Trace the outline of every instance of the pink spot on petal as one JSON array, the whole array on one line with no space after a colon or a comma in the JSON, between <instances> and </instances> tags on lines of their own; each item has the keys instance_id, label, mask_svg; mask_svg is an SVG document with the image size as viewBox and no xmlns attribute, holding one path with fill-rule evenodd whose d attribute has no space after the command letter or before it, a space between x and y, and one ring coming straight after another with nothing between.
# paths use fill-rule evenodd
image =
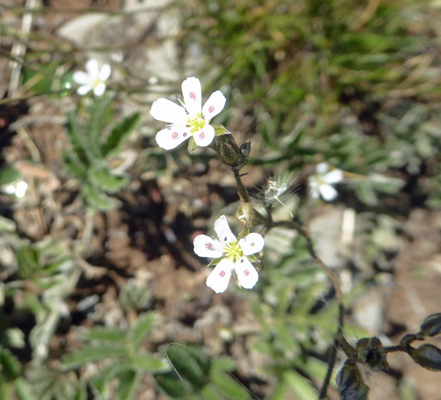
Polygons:
<instances>
[{"instance_id":1,"label":"pink spot on petal","mask_svg":"<svg viewBox=\"0 0 441 400\"><path fill-rule=\"evenodd\" d=\"M208 110L210 114L211 113L215 110L215 107L214 106L210 106Z\"/></svg>"},{"instance_id":2,"label":"pink spot on petal","mask_svg":"<svg viewBox=\"0 0 441 400\"><path fill-rule=\"evenodd\" d=\"M178 132L173 132L172 135L173 140L174 139L178 138L179 135Z\"/></svg>"},{"instance_id":3,"label":"pink spot on petal","mask_svg":"<svg viewBox=\"0 0 441 400\"><path fill-rule=\"evenodd\" d=\"M244 270L244 275L247 276L250 274L250 271L247 269Z\"/></svg>"},{"instance_id":4,"label":"pink spot on petal","mask_svg":"<svg viewBox=\"0 0 441 400\"><path fill-rule=\"evenodd\" d=\"M223 277L221 278L225 277L226 273L224 270L221 270L219 273L220 277Z\"/></svg>"},{"instance_id":5,"label":"pink spot on petal","mask_svg":"<svg viewBox=\"0 0 441 400\"><path fill-rule=\"evenodd\" d=\"M196 97L196 96L195 92L191 92L190 91L189 96L191 99L195 99Z\"/></svg>"},{"instance_id":6,"label":"pink spot on petal","mask_svg":"<svg viewBox=\"0 0 441 400\"><path fill-rule=\"evenodd\" d=\"M212 243L208 242L206 242L205 245L206 248L209 249L213 247Z\"/></svg>"},{"instance_id":7,"label":"pink spot on petal","mask_svg":"<svg viewBox=\"0 0 441 400\"><path fill-rule=\"evenodd\" d=\"M202 139L206 138L205 137L205 133L204 132L200 132L199 134L199 138Z\"/></svg>"}]
</instances>

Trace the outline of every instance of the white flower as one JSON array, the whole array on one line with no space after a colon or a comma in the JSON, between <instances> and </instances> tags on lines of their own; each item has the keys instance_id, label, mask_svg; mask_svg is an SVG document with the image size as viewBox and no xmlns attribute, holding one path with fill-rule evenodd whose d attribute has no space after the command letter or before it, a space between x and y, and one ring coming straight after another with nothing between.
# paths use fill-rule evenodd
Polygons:
<instances>
[{"instance_id":1,"label":"white flower","mask_svg":"<svg viewBox=\"0 0 441 400\"><path fill-rule=\"evenodd\" d=\"M217 293L223 293L227 288L234 269L240 286L247 289L253 288L257 282L259 278L258 272L250 262L258 260L252 255L262 250L264 246L264 239L259 233L251 233L237 241L236 237L232 232L225 216L222 216L214 222L214 229L217 235L218 239L212 238L206 235L199 235L194 238L194 251L199 257L222 258L207 278L206 284Z\"/></svg>"},{"instance_id":2,"label":"white flower","mask_svg":"<svg viewBox=\"0 0 441 400\"><path fill-rule=\"evenodd\" d=\"M309 185L311 192L311 196L316 199L321 196L325 201L330 201L334 200L337 196L337 191L332 185L340 182L343 178L343 172L339 169L335 169L329 172L328 171L328 163L319 163L316 168L316 174L309 177Z\"/></svg>"},{"instance_id":3,"label":"white flower","mask_svg":"<svg viewBox=\"0 0 441 400\"><path fill-rule=\"evenodd\" d=\"M77 90L78 95L84 95L92 90L96 96L101 96L104 92L106 88L106 82L110 76L111 72L111 68L109 64L104 64L100 69L97 61L91 58L86 64L86 72L80 71L76 71L73 75L73 80L80 85Z\"/></svg>"},{"instance_id":4,"label":"white flower","mask_svg":"<svg viewBox=\"0 0 441 400\"><path fill-rule=\"evenodd\" d=\"M202 95L200 82L197 78L191 77L185 80L182 84L183 101L181 106L165 98L161 98L153 102L150 112L154 119L171 124L164 129L158 132L156 136L156 140L159 146L167 150L173 149L192 136L196 144L201 147L205 147L211 144L215 136L215 130L210 123L211 119L222 111L225 105L226 99L222 92L218 90L211 95L202 108Z\"/></svg>"}]
</instances>

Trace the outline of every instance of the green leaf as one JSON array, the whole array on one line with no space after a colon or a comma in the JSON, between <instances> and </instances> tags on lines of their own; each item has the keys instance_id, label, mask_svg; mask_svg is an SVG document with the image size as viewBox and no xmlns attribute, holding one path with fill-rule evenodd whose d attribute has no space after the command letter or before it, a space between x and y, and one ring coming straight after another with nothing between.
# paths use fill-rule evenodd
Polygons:
<instances>
[{"instance_id":1,"label":"green leaf","mask_svg":"<svg viewBox=\"0 0 441 400\"><path fill-rule=\"evenodd\" d=\"M287 371L283 374L283 378L289 386L291 390L298 400L308 400L317 398L317 391L306 378L293 371Z\"/></svg>"},{"instance_id":2,"label":"green leaf","mask_svg":"<svg viewBox=\"0 0 441 400\"><path fill-rule=\"evenodd\" d=\"M154 376L155 381L160 388L169 396L174 399L183 399L188 397L186 396L192 395L194 392L190 386L187 381L183 381L178 377L176 373L172 372L173 373L162 374L158 374Z\"/></svg>"},{"instance_id":3,"label":"green leaf","mask_svg":"<svg viewBox=\"0 0 441 400\"><path fill-rule=\"evenodd\" d=\"M20 276L25 279L31 278L35 276L40 270L39 259L39 253L37 250L33 249L29 246L23 246L17 250L16 259L17 259L18 269Z\"/></svg>"},{"instance_id":4,"label":"green leaf","mask_svg":"<svg viewBox=\"0 0 441 400\"><path fill-rule=\"evenodd\" d=\"M114 363L113 361L111 364L104 367L100 369L96 376L92 376L91 383L97 391L101 394L105 393L106 388L117 375L132 368L128 362L120 362Z\"/></svg>"},{"instance_id":5,"label":"green leaf","mask_svg":"<svg viewBox=\"0 0 441 400\"><path fill-rule=\"evenodd\" d=\"M223 398L220 394L219 392L213 384L208 384L207 386L206 384L202 390L202 393L204 400L223 400Z\"/></svg>"},{"instance_id":6,"label":"green leaf","mask_svg":"<svg viewBox=\"0 0 441 400\"><path fill-rule=\"evenodd\" d=\"M194 136L191 136L188 143L188 150L190 153L194 151L198 147L193 137Z\"/></svg>"},{"instance_id":7,"label":"green leaf","mask_svg":"<svg viewBox=\"0 0 441 400\"><path fill-rule=\"evenodd\" d=\"M128 181L126 177L117 176L112 174L107 167L101 166L93 166L89 171L90 182L99 189L109 193L115 193L122 189L125 185L126 186Z\"/></svg>"},{"instance_id":8,"label":"green leaf","mask_svg":"<svg viewBox=\"0 0 441 400\"><path fill-rule=\"evenodd\" d=\"M213 125L212 125L215 130L215 136L225 135L226 134L230 134L231 132L226 129L223 125L219 124L215 124Z\"/></svg>"},{"instance_id":9,"label":"green leaf","mask_svg":"<svg viewBox=\"0 0 441 400\"><path fill-rule=\"evenodd\" d=\"M157 373L170 371L170 364L165 360L159 358L148 352L142 351L141 353L131 358L130 362L133 367L140 372Z\"/></svg>"},{"instance_id":10,"label":"green leaf","mask_svg":"<svg viewBox=\"0 0 441 400\"><path fill-rule=\"evenodd\" d=\"M6 165L6 166L0 169L0 186L8 184L16 181L22 177L22 174L16 169L12 166L10 165Z\"/></svg>"},{"instance_id":11,"label":"green leaf","mask_svg":"<svg viewBox=\"0 0 441 400\"><path fill-rule=\"evenodd\" d=\"M110 344L106 343L107 344L95 345L88 345L84 347L80 350L74 353L66 355L63 359L63 363L64 367L69 368L75 368L90 362L95 362L103 359L110 358L115 358L122 357L126 356L128 352L126 347L123 345L119 345L115 343Z\"/></svg>"},{"instance_id":12,"label":"green leaf","mask_svg":"<svg viewBox=\"0 0 441 400\"><path fill-rule=\"evenodd\" d=\"M140 315L138 318L130 332L128 334L128 339L135 349L138 349L143 342L146 336L151 330L157 322L157 316L155 312L150 312Z\"/></svg>"},{"instance_id":13,"label":"green leaf","mask_svg":"<svg viewBox=\"0 0 441 400\"><path fill-rule=\"evenodd\" d=\"M74 177L83 181L87 181L87 176L88 162L86 163L83 162L74 151L63 150L62 155L65 167L68 173Z\"/></svg>"},{"instance_id":14,"label":"green leaf","mask_svg":"<svg viewBox=\"0 0 441 400\"><path fill-rule=\"evenodd\" d=\"M216 387L227 399L236 400L245 400L250 399L250 395L248 391L230 375L226 373L222 372L214 371L210 377L212 382Z\"/></svg>"},{"instance_id":15,"label":"green leaf","mask_svg":"<svg viewBox=\"0 0 441 400\"><path fill-rule=\"evenodd\" d=\"M109 210L114 208L114 204L112 200L105 194L101 192L96 188L90 185L86 185L82 187L82 193L85 199L92 208L99 210Z\"/></svg>"},{"instance_id":16,"label":"green leaf","mask_svg":"<svg viewBox=\"0 0 441 400\"><path fill-rule=\"evenodd\" d=\"M79 163L87 166L90 165L90 161L93 160L93 157L89 150L84 133L81 128L78 124L76 118L78 117L74 111L67 112L67 122L66 126L69 137L71 141L72 147L76 157L80 161Z\"/></svg>"},{"instance_id":17,"label":"green leaf","mask_svg":"<svg viewBox=\"0 0 441 400\"><path fill-rule=\"evenodd\" d=\"M96 340L94 341L103 342L117 343L119 342L123 344L125 343L126 336L126 332L120 328L112 327L98 327L90 330L84 335L85 339L91 341Z\"/></svg>"},{"instance_id":18,"label":"green leaf","mask_svg":"<svg viewBox=\"0 0 441 400\"><path fill-rule=\"evenodd\" d=\"M139 123L140 119L140 114L141 113L137 112L125 118L115 126L112 129L101 149L102 154L106 157L110 155L117 154L121 151L122 146L132 132L135 130Z\"/></svg>"},{"instance_id":19,"label":"green leaf","mask_svg":"<svg viewBox=\"0 0 441 400\"><path fill-rule=\"evenodd\" d=\"M195 390L202 388L207 383L208 379L194 354L187 347L176 344L170 344L167 349L166 354L173 368L174 368L181 378L186 380L193 386Z\"/></svg>"},{"instance_id":20,"label":"green leaf","mask_svg":"<svg viewBox=\"0 0 441 400\"><path fill-rule=\"evenodd\" d=\"M118 400L131 400L135 394L140 382L142 375L135 371L125 371L119 375Z\"/></svg>"},{"instance_id":21,"label":"green leaf","mask_svg":"<svg viewBox=\"0 0 441 400\"><path fill-rule=\"evenodd\" d=\"M4 376L7 380L12 380L18 377L20 373L21 369L20 364L18 360L9 350L4 348L0 348L0 376Z\"/></svg>"},{"instance_id":22,"label":"green leaf","mask_svg":"<svg viewBox=\"0 0 441 400\"><path fill-rule=\"evenodd\" d=\"M35 400L35 396L30 385L29 384L26 380L20 377L21 378L16 379L14 382L15 389L18 400Z\"/></svg>"},{"instance_id":23,"label":"green leaf","mask_svg":"<svg viewBox=\"0 0 441 400\"><path fill-rule=\"evenodd\" d=\"M212 362L211 369L218 371L223 371L223 372L227 371L231 372L232 371L236 368L236 364L234 360L228 357L224 356L222 356L215 358Z\"/></svg>"}]
</instances>

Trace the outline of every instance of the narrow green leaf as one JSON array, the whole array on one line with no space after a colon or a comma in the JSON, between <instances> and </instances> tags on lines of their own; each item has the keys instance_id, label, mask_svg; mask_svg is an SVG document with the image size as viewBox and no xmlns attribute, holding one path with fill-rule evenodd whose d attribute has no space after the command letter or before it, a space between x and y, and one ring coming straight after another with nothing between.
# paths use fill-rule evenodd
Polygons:
<instances>
[{"instance_id":1,"label":"narrow green leaf","mask_svg":"<svg viewBox=\"0 0 441 400\"><path fill-rule=\"evenodd\" d=\"M72 147L73 152L75 152L76 156L81 162L82 164L89 165L92 158L93 159L92 155L89 151L84 133L81 128L78 124L76 120L76 114L73 110L67 113L67 122L66 126L69 137L71 141Z\"/></svg>"},{"instance_id":2,"label":"narrow green leaf","mask_svg":"<svg viewBox=\"0 0 441 400\"><path fill-rule=\"evenodd\" d=\"M139 385L142 375L141 373L134 371L125 371L119 375L118 400L131 400L134 396Z\"/></svg>"},{"instance_id":3,"label":"narrow green leaf","mask_svg":"<svg viewBox=\"0 0 441 400\"><path fill-rule=\"evenodd\" d=\"M170 371L170 364L164 359L159 358L150 353L144 351L139 354L131 358L130 362L133 367L140 372L157 373Z\"/></svg>"},{"instance_id":4,"label":"narrow green leaf","mask_svg":"<svg viewBox=\"0 0 441 400\"><path fill-rule=\"evenodd\" d=\"M239 383L231 376L227 373L215 371L210 376L211 380L216 387L227 399L236 400L245 400L250 399L250 395L248 391Z\"/></svg>"},{"instance_id":5,"label":"narrow green leaf","mask_svg":"<svg viewBox=\"0 0 441 400\"><path fill-rule=\"evenodd\" d=\"M128 339L130 343L135 349L139 348L147 335L151 330L157 322L157 316L154 312L150 312L140 315L138 318L130 332L128 334Z\"/></svg>"},{"instance_id":6,"label":"narrow green leaf","mask_svg":"<svg viewBox=\"0 0 441 400\"><path fill-rule=\"evenodd\" d=\"M35 400L35 396L30 385L29 384L26 380L20 377L14 381L15 390L18 400Z\"/></svg>"},{"instance_id":7,"label":"narrow green leaf","mask_svg":"<svg viewBox=\"0 0 441 400\"><path fill-rule=\"evenodd\" d=\"M107 358L122 357L127 355L127 349L125 346L116 344L117 343L107 344L108 343L100 345L88 345L84 347L80 350L74 353L66 355L63 359L63 363L64 367L69 368L75 368L89 362L95 362Z\"/></svg>"},{"instance_id":8,"label":"narrow green leaf","mask_svg":"<svg viewBox=\"0 0 441 400\"><path fill-rule=\"evenodd\" d=\"M208 384L207 386L206 384L202 390L202 395L204 399L205 400L223 400L223 398L219 392L213 384Z\"/></svg>"},{"instance_id":9,"label":"narrow green leaf","mask_svg":"<svg viewBox=\"0 0 441 400\"><path fill-rule=\"evenodd\" d=\"M72 151L62 150L62 155L65 167L68 173L74 177L83 181L87 180L88 161L86 165L79 157L76 152Z\"/></svg>"},{"instance_id":10,"label":"narrow green leaf","mask_svg":"<svg viewBox=\"0 0 441 400\"><path fill-rule=\"evenodd\" d=\"M135 130L139 123L140 119L140 113L138 112L128 116L125 118L115 126L112 129L101 149L102 154L106 157L113 154L118 154L121 150L122 146L132 132Z\"/></svg>"},{"instance_id":11,"label":"narrow green leaf","mask_svg":"<svg viewBox=\"0 0 441 400\"><path fill-rule=\"evenodd\" d=\"M21 368L18 360L9 350L4 348L0 348L0 370L2 375L8 379L12 380L19 376Z\"/></svg>"},{"instance_id":12,"label":"narrow green leaf","mask_svg":"<svg viewBox=\"0 0 441 400\"><path fill-rule=\"evenodd\" d=\"M193 137L194 136L191 136L188 143L188 150L190 153L194 151L198 147Z\"/></svg>"},{"instance_id":13,"label":"narrow green leaf","mask_svg":"<svg viewBox=\"0 0 441 400\"><path fill-rule=\"evenodd\" d=\"M91 184L103 191L110 193L115 193L122 189L125 185L126 186L128 181L126 177L118 176L111 173L107 167L103 166L93 166L89 169L88 174Z\"/></svg>"},{"instance_id":14,"label":"narrow green leaf","mask_svg":"<svg viewBox=\"0 0 441 400\"><path fill-rule=\"evenodd\" d=\"M82 187L82 193L86 201L92 208L100 210L109 210L114 208L114 204L110 198L105 194L90 185L86 185Z\"/></svg>"},{"instance_id":15,"label":"narrow green leaf","mask_svg":"<svg viewBox=\"0 0 441 400\"><path fill-rule=\"evenodd\" d=\"M188 397L186 396L193 395L194 391L187 381L182 380L173 372L165 374L158 374L154 376L155 381L160 388L169 396L174 399L183 399Z\"/></svg>"},{"instance_id":16,"label":"narrow green leaf","mask_svg":"<svg viewBox=\"0 0 441 400\"><path fill-rule=\"evenodd\" d=\"M317 391L306 378L300 375L293 371L288 371L284 373L283 378L289 386L291 390L298 400L308 400L317 398Z\"/></svg>"},{"instance_id":17,"label":"narrow green leaf","mask_svg":"<svg viewBox=\"0 0 441 400\"><path fill-rule=\"evenodd\" d=\"M131 365L126 361L120 362L114 362L100 369L98 373L91 379L91 383L96 390L101 394L103 394L107 387L117 375L123 372L131 369Z\"/></svg>"},{"instance_id":18,"label":"narrow green leaf","mask_svg":"<svg viewBox=\"0 0 441 400\"><path fill-rule=\"evenodd\" d=\"M86 340L93 341L93 340L101 342L119 343L124 344L126 337L126 331L119 328L113 327L98 327L88 331L84 336Z\"/></svg>"}]
</instances>

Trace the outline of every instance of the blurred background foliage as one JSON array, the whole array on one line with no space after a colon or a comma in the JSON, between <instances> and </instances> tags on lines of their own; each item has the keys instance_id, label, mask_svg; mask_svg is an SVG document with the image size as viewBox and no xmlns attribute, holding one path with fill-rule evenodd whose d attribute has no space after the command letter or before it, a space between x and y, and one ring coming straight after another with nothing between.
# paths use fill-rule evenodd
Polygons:
<instances>
[{"instance_id":1,"label":"blurred background foliage","mask_svg":"<svg viewBox=\"0 0 441 400\"><path fill-rule=\"evenodd\" d=\"M85 49L30 32L20 82L23 96L16 103L0 102L1 144L6 149L1 155L0 288L0 398L25 400L116 399L314 399L325 375L327 356L337 329L337 305L328 281L312 261L303 238L291 231L275 229L267 235L259 287L250 292L230 287L228 296L219 298L207 296L200 262L191 254L191 234L208 230L215 213L234 214L237 199L229 171L220 169L213 153L201 152L189 156L185 148L165 154L153 140L159 125L147 117L151 100L179 91L180 80L134 76L122 61L117 82L110 82L108 92L100 98L80 98L74 94L71 70L82 67ZM194 0L171 3L166 8L177 11L180 28L174 36L181 58L191 58L191 68L179 74L199 76L207 93L220 88L228 98L226 110L215 120L233 132L239 144L251 139L251 159L244 171L255 175L256 187L265 187L265 177L274 175L290 177L286 199L290 211L313 231L313 217L343 209L353 209L357 217L355 253L329 261L350 283L344 291L348 309L371 288L394 278L400 236L407 236L403 222L416 207L437 210L441 205L441 53L440 8L437 2L383 0L296 0ZM14 121L27 118L28 107L42 108L55 103L63 113L56 129L63 143L54 154L45 154L35 138ZM310 200L306 179L316 164L324 161L344 171L344 181L338 185L339 197L333 210ZM23 5L4 7L2 54L9 63L12 44L22 39L9 21L23 17ZM418 384L400 374L396 376L397 399L417 400ZM90 49L117 59L137 50L140 41L123 49L116 44ZM344 330L350 342L371 334L351 320ZM38 14L40 27L61 4L45 4ZM142 37L151 47L165 39L157 36L154 26ZM28 230L39 217L48 222L41 231ZM27 179L28 193L19 196L16 184ZM108 18L118 18L120 4L104 4L113 9ZM186 279L192 284L180 291L174 285ZM124 255L113 256L119 243L124 243ZM171 275L160 284L159 276L164 268ZM92 11L109 11L91 1ZM289 212L281 205L277 211L288 218ZM324 247L317 234L318 249ZM332 230L332 220L323 228ZM250 188L257 198L259 189ZM191 271L182 278L181 270Z\"/></svg>"}]
</instances>

